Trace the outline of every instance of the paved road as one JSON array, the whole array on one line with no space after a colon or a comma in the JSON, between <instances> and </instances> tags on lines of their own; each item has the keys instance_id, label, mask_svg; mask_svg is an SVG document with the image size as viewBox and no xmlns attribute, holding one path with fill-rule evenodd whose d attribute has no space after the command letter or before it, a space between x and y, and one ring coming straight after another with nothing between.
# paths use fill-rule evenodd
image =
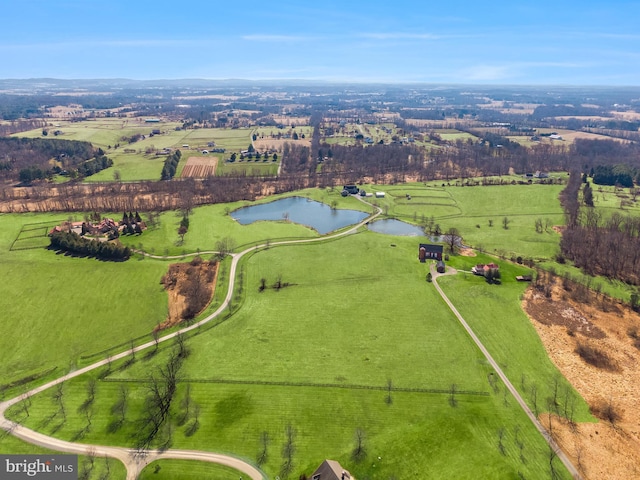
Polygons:
<instances>
[{"instance_id":1,"label":"paved road","mask_svg":"<svg viewBox=\"0 0 640 480\"><path fill-rule=\"evenodd\" d=\"M432 262L430 269L434 286L440 295L455 315L463 327L472 339L501 379L520 406L531 421L547 442L550 448L554 451L570 473L574 479L582 479L581 475L549 433L539 421L497 363L459 312L445 294L437 282L437 278L442 275L436 271ZM453 269L449 269L444 275L454 274L458 272Z\"/></svg>"},{"instance_id":2,"label":"paved road","mask_svg":"<svg viewBox=\"0 0 640 480\"><path fill-rule=\"evenodd\" d=\"M127 480L135 480L144 466L157 459L186 459L212 462L232 467L245 474L253 480L263 480L267 476L250 464L234 457L201 451L169 450L162 452L152 451L141 457L133 450L124 448L67 442L31 430L5 418L4 414L9 407L19 402L26 396L32 396L65 381L106 365L111 362L127 357L133 351L138 352L155 346L156 342L152 340L146 343L107 358L58 378L17 397L0 403L0 428L26 442L57 451L76 454L86 454L90 450L97 455L115 458L123 462L127 470ZM266 243L248 248L241 252L233 255L229 275L229 285L227 294L221 305L210 315L198 322L158 339L158 343L167 341L197 328L220 316L228 306L233 296L237 267L242 257L251 252L265 248L275 246L317 242L340 237L356 233L358 229L381 214L382 210L376 206L376 212L352 227L332 235L299 240L294 240ZM145 254L150 257L165 259L166 257ZM200 254L210 254L218 252L200 252ZM356 198L370 205L358 196Z\"/></svg>"}]
</instances>

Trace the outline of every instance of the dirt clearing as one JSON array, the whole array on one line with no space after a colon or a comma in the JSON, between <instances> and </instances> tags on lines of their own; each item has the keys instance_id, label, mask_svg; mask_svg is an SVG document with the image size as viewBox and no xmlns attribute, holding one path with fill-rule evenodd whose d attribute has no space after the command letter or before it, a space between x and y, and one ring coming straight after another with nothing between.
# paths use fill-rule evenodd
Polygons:
<instances>
[{"instance_id":1,"label":"dirt clearing","mask_svg":"<svg viewBox=\"0 0 640 480\"><path fill-rule=\"evenodd\" d=\"M212 176L215 176L215 172L218 162L218 158L215 156L205 156L201 157L189 157L185 165L181 174L182 178L188 177L197 178L204 178Z\"/></svg>"},{"instance_id":2,"label":"dirt clearing","mask_svg":"<svg viewBox=\"0 0 640 480\"><path fill-rule=\"evenodd\" d=\"M572 300L560 286L556 285L552 290L550 299L533 288L526 293L523 305L538 333L550 357L564 375L589 404L593 414L602 419L597 423L580 423L573 430L567 422L552 417L553 434L586 479L623 479L640 478L640 410L638 406L640 394L640 315L621 305L609 304L604 312L597 308L602 300L595 300L588 304L580 304ZM576 352L579 342L605 354L617 367L613 371L595 367L585 362ZM549 416L541 416L542 425L549 426Z\"/></svg>"},{"instance_id":3,"label":"dirt clearing","mask_svg":"<svg viewBox=\"0 0 640 480\"><path fill-rule=\"evenodd\" d=\"M170 265L167 274L163 277L161 282L168 294L168 318L155 329L157 330L166 329L183 321L193 319L210 304L214 294L217 277L217 261L204 261L197 257L190 262Z\"/></svg>"}]
</instances>

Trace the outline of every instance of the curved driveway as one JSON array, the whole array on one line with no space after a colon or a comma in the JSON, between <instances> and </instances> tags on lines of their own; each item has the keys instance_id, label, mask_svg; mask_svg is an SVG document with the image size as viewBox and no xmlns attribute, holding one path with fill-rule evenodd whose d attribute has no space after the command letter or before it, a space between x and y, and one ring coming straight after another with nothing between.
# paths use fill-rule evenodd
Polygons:
<instances>
[{"instance_id":1,"label":"curved driveway","mask_svg":"<svg viewBox=\"0 0 640 480\"><path fill-rule=\"evenodd\" d=\"M129 448L96 445L68 442L36 432L8 419L4 415L7 409L25 398L34 395L65 381L106 365L108 363L127 357L133 351L138 352L157 345L154 340L132 348L58 378L17 397L0 403L0 428L26 442L57 451L75 454L86 454L90 452L98 456L107 456L122 461L127 469L127 480L135 480L143 468L156 459L185 459L211 462L231 467L245 474L253 480L263 480L267 476L252 465L240 459L230 456L201 451L176 450L156 451L149 451L142 455ZM232 261L229 276L229 285L227 294L221 305L211 314L199 322L159 338L158 343L167 341L179 335L198 328L216 318L227 308L233 295L237 267L242 257L261 248L302 243L311 243L353 234L361 227L381 214L382 210L376 206L376 212L359 223L341 232L331 235L306 239L265 243L248 248L238 254L232 254ZM203 254L216 253L218 252L199 252ZM370 205L359 197L355 197Z\"/></svg>"},{"instance_id":2,"label":"curved driveway","mask_svg":"<svg viewBox=\"0 0 640 480\"><path fill-rule=\"evenodd\" d=\"M440 295L455 315L463 327L501 379L507 388L516 400L522 409L545 439L549 446L563 463L574 479L581 479L579 472L560 448L550 434L539 421L497 363L465 320L445 294L437 282L437 278L443 274L436 272L433 262L430 267L434 286ZM454 269L450 269L446 274L453 274L457 273Z\"/></svg>"}]
</instances>

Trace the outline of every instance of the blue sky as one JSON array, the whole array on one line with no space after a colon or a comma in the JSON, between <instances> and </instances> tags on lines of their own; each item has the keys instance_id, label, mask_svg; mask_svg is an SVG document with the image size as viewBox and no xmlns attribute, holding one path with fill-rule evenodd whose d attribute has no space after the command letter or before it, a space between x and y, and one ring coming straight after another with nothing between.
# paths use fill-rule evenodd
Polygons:
<instances>
[{"instance_id":1,"label":"blue sky","mask_svg":"<svg viewBox=\"0 0 640 480\"><path fill-rule=\"evenodd\" d=\"M501 1L485 2L471 1L445 2L396 0L392 1L242 1L54 0L29 0L22 2L5 0L2 11L4 21L0 33L0 78L32 78L37 77L163 79L191 78L300 79L363 82L401 82L506 84L640 85L640 1Z\"/></svg>"}]
</instances>

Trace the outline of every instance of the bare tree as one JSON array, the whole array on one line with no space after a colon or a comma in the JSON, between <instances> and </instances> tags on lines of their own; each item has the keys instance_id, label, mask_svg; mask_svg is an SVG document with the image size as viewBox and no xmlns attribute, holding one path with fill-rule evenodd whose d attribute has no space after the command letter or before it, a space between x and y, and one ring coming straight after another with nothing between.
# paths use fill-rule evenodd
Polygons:
<instances>
[{"instance_id":1,"label":"bare tree","mask_svg":"<svg viewBox=\"0 0 640 480\"><path fill-rule=\"evenodd\" d=\"M355 462L359 463L366 458L365 437L365 432L361 428L357 428L354 437L355 441L355 445L352 453L352 457Z\"/></svg>"},{"instance_id":2,"label":"bare tree","mask_svg":"<svg viewBox=\"0 0 640 480\"><path fill-rule=\"evenodd\" d=\"M506 450L504 444L505 429L506 428L502 427L498 430L497 434L498 436L498 448L500 452L503 456L506 455Z\"/></svg>"},{"instance_id":3,"label":"bare tree","mask_svg":"<svg viewBox=\"0 0 640 480\"><path fill-rule=\"evenodd\" d=\"M259 453L257 457L257 463L260 467L267 462L268 458L268 445L270 440L269 435L267 431L263 431L260 436L260 449Z\"/></svg>"},{"instance_id":4,"label":"bare tree","mask_svg":"<svg viewBox=\"0 0 640 480\"><path fill-rule=\"evenodd\" d=\"M282 450L283 463L280 472L281 476L286 478L292 472L293 468L293 456L295 452L295 444L294 444L296 433L295 429L293 428L291 424L287 424L285 431L286 439L285 443Z\"/></svg>"},{"instance_id":5,"label":"bare tree","mask_svg":"<svg viewBox=\"0 0 640 480\"><path fill-rule=\"evenodd\" d=\"M128 399L129 391L125 384L121 384L119 389L117 401L111 408L111 413L115 416L109 424L107 428L108 432L113 433L120 429L126 420L126 415L128 407Z\"/></svg>"},{"instance_id":6,"label":"bare tree","mask_svg":"<svg viewBox=\"0 0 640 480\"><path fill-rule=\"evenodd\" d=\"M387 384L387 395L385 398L385 402L389 405L391 405L393 401L392 399L392 395L391 393L393 388L393 384L391 379L388 379Z\"/></svg>"},{"instance_id":7,"label":"bare tree","mask_svg":"<svg viewBox=\"0 0 640 480\"><path fill-rule=\"evenodd\" d=\"M455 247L459 245L461 236L457 228L453 227L450 227L445 234L446 241L449 247L450 252L454 254Z\"/></svg>"},{"instance_id":8,"label":"bare tree","mask_svg":"<svg viewBox=\"0 0 640 480\"><path fill-rule=\"evenodd\" d=\"M454 383L450 385L449 394L449 403L451 407L456 407L457 405L457 400L455 396L457 391L457 385Z\"/></svg>"},{"instance_id":9,"label":"bare tree","mask_svg":"<svg viewBox=\"0 0 640 480\"><path fill-rule=\"evenodd\" d=\"M218 255L222 258L228 255L233 252L236 247L236 243L234 239L230 237L225 237L216 242L216 250L218 251Z\"/></svg>"}]
</instances>

